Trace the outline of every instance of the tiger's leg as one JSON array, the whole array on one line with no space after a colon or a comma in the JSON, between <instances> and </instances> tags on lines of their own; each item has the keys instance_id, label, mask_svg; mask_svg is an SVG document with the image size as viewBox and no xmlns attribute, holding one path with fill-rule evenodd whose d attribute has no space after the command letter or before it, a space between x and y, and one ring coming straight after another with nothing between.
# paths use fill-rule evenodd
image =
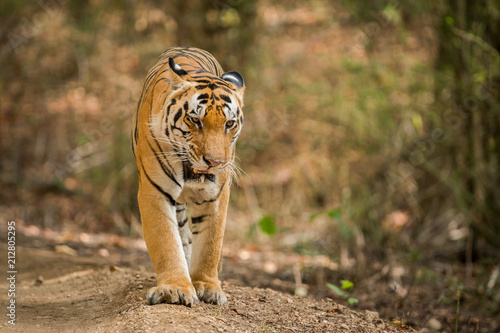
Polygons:
<instances>
[{"instance_id":1,"label":"tiger's leg","mask_svg":"<svg viewBox=\"0 0 500 333\"><path fill-rule=\"evenodd\" d=\"M194 204L190 205L191 208L193 240L192 256L190 266L190 272L191 278L199 299L209 303L222 305L226 303L226 297L220 285L218 275L222 251L222 245L225 229L227 208L229 197L229 186L227 183L222 190L218 200L198 205Z\"/></svg>"},{"instance_id":2,"label":"tiger's leg","mask_svg":"<svg viewBox=\"0 0 500 333\"><path fill-rule=\"evenodd\" d=\"M184 253L187 264L189 265L191 258L192 233L190 229L186 212L186 204L182 204L176 203L176 214L178 226L183 248Z\"/></svg>"},{"instance_id":3,"label":"tiger's leg","mask_svg":"<svg viewBox=\"0 0 500 333\"><path fill-rule=\"evenodd\" d=\"M144 237L157 274L158 285L149 290L147 296L147 303L151 305L163 302L191 306L197 301L196 292L191 282L188 270L188 265L183 252L181 238L178 229L178 225L176 217L176 207L146 179L141 179L138 197L139 206L142 220Z\"/></svg>"}]
</instances>

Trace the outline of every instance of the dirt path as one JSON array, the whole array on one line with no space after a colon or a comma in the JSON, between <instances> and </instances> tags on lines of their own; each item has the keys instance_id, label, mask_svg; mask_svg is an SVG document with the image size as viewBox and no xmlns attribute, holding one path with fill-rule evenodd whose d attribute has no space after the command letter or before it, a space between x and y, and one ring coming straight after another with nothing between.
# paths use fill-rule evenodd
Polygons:
<instances>
[{"instance_id":1,"label":"dirt path","mask_svg":"<svg viewBox=\"0 0 500 333\"><path fill-rule=\"evenodd\" d=\"M237 286L224 282L223 287L228 297L228 305L217 306L201 303L192 308L164 304L152 306L146 305L144 298L147 289L155 285L155 273L147 268L139 270L109 266L109 258L71 256L50 250L38 249L17 246L16 306L16 326L9 325L4 314L0 323L2 331L25 332L298 332L393 332L402 330L378 318L377 312L357 312L328 300L306 299L288 295L269 289L262 289ZM8 282L3 278L0 283L2 311L8 303ZM1 244L2 254L7 252L5 244Z\"/></svg>"}]
</instances>

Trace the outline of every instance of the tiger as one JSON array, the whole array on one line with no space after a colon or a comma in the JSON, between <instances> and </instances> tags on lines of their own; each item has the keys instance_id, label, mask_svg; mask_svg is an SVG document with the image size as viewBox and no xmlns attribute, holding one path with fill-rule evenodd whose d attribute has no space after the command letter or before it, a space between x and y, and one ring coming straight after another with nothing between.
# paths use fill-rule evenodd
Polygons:
<instances>
[{"instance_id":1,"label":"tiger","mask_svg":"<svg viewBox=\"0 0 500 333\"><path fill-rule=\"evenodd\" d=\"M157 285L148 290L145 301L150 305L164 303L185 305L189 307L201 301L211 304L224 305L228 300L221 287L218 275L221 269L222 248L230 190L231 180L235 173L235 144L241 132L244 118L242 109L245 86L243 76L235 71L224 72L217 60L207 51L192 47L173 47L162 53L155 64L149 71L142 86L133 120L132 133L132 148L136 161L139 179L138 202L145 242L157 275Z\"/></svg>"}]
</instances>

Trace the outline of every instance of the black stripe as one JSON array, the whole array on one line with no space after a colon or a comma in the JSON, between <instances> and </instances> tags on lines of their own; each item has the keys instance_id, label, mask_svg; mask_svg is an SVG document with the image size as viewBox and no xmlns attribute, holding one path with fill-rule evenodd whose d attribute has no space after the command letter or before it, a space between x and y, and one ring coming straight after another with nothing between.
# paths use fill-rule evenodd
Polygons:
<instances>
[{"instance_id":1,"label":"black stripe","mask_svg":"<svg viewBox=\"0 0 500 333\"><path fill-rule=\"evenodd\" d=\"M203 50L195 49L190 48L188 51L192 53L198 60L204 63L207 68L204 68L209 70L214 73L215 73L219 72L217 71L218 67L216 62L212 55L206 51Z\"/></svg>"},{"instance_id":2,"label":"black stripe","mask_svg":"<svg viewBox=\"0 0 500 333\"><path fill-rule=\"evenodd\" d=\"M164 190L158 185L154 182L152 180L149 176L145 170L145 169L141 159L140 162L143 171L145 175L148 180L159 192L163 194L172 206L174 206L176 205L176 201L173 199L171 195Z\"/></svg>"},{"instance_id":3,"label":"black stripe","mask_svg":"<svg viewBox=\"0 0 500 333\"><path fill-rule=\"evenodd\" d=\"M200 63L199 59L198 59L190 54L186 52L182 52L181 50L180 54L175 56L174 59L178 58L179 57L184 57L190 59L194 61L198 64L200 68L202 68L204 67L202 63Z\"/></svg>"},{"instance_id":4,"label":"black stripe","mask_svg":"<svg viewBox=\"0 0 500 333\"><path fill-rule=\"evenodd\" d=\"M207 52L205 52L209 54L208 55L204 54L206 60L209 61L212 66L212 70L216 75L220 75L219 71L218 70L218 64L214 58Z\"/></svg>"},{"instance_id":5,"label":"black stripe","mask_svg":"<svg viewBox=\"0 0 500 333\"><path fill-rule=\"evenodd\" d=\"M173 99L167 108L167 111L165 115L165 121L167 124L167 128L166 126L165 133L168 138L170 133L168 126L168 117L170 114L170 108L176 104L176 100L174 99ZM175 124L175 120L176 121L174 117L174 122ZM170 167L170 163L168 163L169 165Z\"/></svg>"},{"instance_id":6,"label":"black stripe","mask_svg":"<svg viewBox=\"0 0 500 333\"><path fill-rule=\"evenodd\" d=\"M192 224L198 224L204 222L204 220L207 215L203 215L198 217L193 217L191 218Z\"/></svg>"},{"instance_id":7,"label":"black stripe","mask_svg":"<svg viewBox=\"0 0 500 333\"><path fill-rule=\"evenodd\" d=\"M207 80L200 80L196 79L195 81L200 84L209 84L213 81Z\"/></svg>"},{"instance_id":8,"label":"black stripe","mask_svg":"<svg viewBox=\"0 0 500 333\"><path fill-rule=\"evenodd\" d=\"M185 226L188 221L187 217L186 219L182 220L184 221L178 222L178 227L181 228Z\"/></svg>"},{"instance_id":9,"label":"black stripe","mask_svg":"<svg viewBox=\"0 0 500 333\"><path fill-rule=\"evenodd\" d=\"M225 87L219 85L213 84L209 84L211 85L199 85L195 86L195 89L202 90L208 88L212 90L219 89L223 90L228 93L232 93L231 90Z\"/></svg>"},{"instance_id":10,"label":"black stripe","mask_svg":"<svg viewBox=\"0 0 500 333\"><path fill-rule=\"evenodd\" d=\"M178 120L182 115L183 111L181 108L180 108L177 112L174 117L174 125Z\"/></svg>"},{"instance_id":11,"label":"black stripe","mask_svg":"<svg viewBox=\"0 0 500 333\"><path fill-rule=\"evenodd\" d=\"M178 181L176 179L172 171L168 169L160 158L160 156L156 154L155 150L154 150L149 141L150 140L146 140L148 143L148 145L153 152L154 154L156 159L160 165L163 171L177 186L182 187ZM158 143L155 141L158 147L159 147Z\"/></svg>"},{"instance_id":12,"label":"black stripe","mask_svg":"<svg viewBox=\"0 0 500 333\"><path fill-rule=\"evenodd\" d=\"M221 94L221 95L218 96L223 100L228 103L231 103L231 100L229 96Z\"/></svg>"},{"instance_id":13,"label":"black stripe","mask_svg":"<svg viewBox=\"0 0 500 333\"><path fill-rule=\"evenodd\" d=\"M236 135L231 139L230 144L230 145L234 143L232 142L234 142L238 139L239 135L238 133L237 135Z\"/></svg>"},{"instance_id":14,"label":"black stripe","mask_svg":"<svg viewBox=\"0 0 500 333\"><path fill-rule=\"evenodd\" d=\"M172 126L172 129L175 130L179 130L181 132L183 136L185 136L189 134L190 134L190 132L181 130L181 129L175 126Z\"/></svg>"},{"instance_id":15,"label":"black stripe","mask_svg":"<svg viewBox=\"0 0 500 333\"><path fill-rule=\"evenodd\" d=\"M207 73L203 72L198 74L200 75L192 75L192 78L198 83L203 83L207 84L212 83L219 85L225 86L226 87L230 87L228 83L224 80L217 77L206 75L205 74ZM209 80L204 80L207 79Z\"/></svg>"},{"instance_id":16,"label":"black stripe","mask_svg":"<svg viewBox=\"0 0 500 333\"><path fill-rule=\"evenodd\" d=\"M206 203L210 203L215 201L218 199L216 198L213 199L205 200L201 202L197 202L193 201L193 203L197 205L201 205Z\"/></svg>"},{"instance_id":17,"label":"black stripe","mask_svg":"<svg viewBox=\"0 0 500 333\"><path fill-rule=\"evenodd\" d=\"M218 76L222 75L222 69L218 63L212 55L208 52L204 50L196 49L188 47L175 47L166 50L163 54L159 56L158 62L165 62L169 57L173 57L174 59L178 57L184 57L193 60L199 67L199 68L212 73Z\"/></svg>"},{"instance_id":18,"label":"black stripe","mask_svg":"<svg viewBox=\"0 0 500 333\"><path fill-rule=\"evenodd\" d=\"M219 77L211 75L206 75L210 73L202 72L198 72L194 74L193 75L193 79L196 81L200 79L208 79L222 85L230 87L229 86L229 82Z\"/></svg>"},{"instance_id":19,"label":"black stripe","mask_svg":"<svg viewBox=\"0 0 500 333\"><path fill-rule=\"evenodd\" d=\"M166 162L170 170L165 170L164 166L165 165L158 160L159 157L157 155L157 159L162 167L162 169L176 184L180 186L181 185L177 182L173 173L173 168L168 159L165 159ZM156 145L158 151L162 153L162 150L151 128L149 128L149 131L152 138ZM151 123L152 108L152 104L151 103L150 110L150 116L149 118ZM151 145L150 145L148 140L146 139L151 150L155 153L155 151ZM169 106L168 110L171 107Z\"/></svg>"},{"instance_id":20,"label":"black stripe","mask_svg":"<svg viewBox=\"0 0 500 333\"><path fill-rule=\"evenodd\" d=\"M205 72L201 71L203 72L197 72L193 74L193 78L195 81L203 83L204 81L209 83L215 81L213 80L217 80L219 82L223 81L222 80L212 75L206 75L210 73ZM202 80L204 79L209 79L207 80Z\"/></svg>"},{"instance_id":21,"label":"black stripe","mask_svg":"<svg viewBox=\"0 0 500 333\"><path fill-rule=\"evenodd\" d=\"M188 67L193 65L185 62L176 62L177 64L178 65L182 67ZM188 69L187 72L193 72L193 70L192 69Z\"/></svg>"}]
</instances>

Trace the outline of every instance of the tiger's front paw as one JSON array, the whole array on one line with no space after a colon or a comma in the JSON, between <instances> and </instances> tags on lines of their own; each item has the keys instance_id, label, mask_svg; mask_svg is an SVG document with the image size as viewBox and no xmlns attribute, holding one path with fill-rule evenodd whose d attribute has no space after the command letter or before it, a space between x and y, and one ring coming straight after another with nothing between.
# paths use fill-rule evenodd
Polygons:
<instances>
[{"instance_id":1,"label":"tiger's front paw","mask_svg":"<svg viewBox=\"0 0 500 333\"><path fill-rule=\"evenodd\" d=\"M194 288L196 289L196 293L199 299L207 303L219 305L223 305L227 303L227 299L219 283L214 283L202 281L193 281Z\"/></svg>"},{"instance_id":2,"label":"tiger's front paw","mask_svg":"<svg viewBox=\"0 0 500 333\"><path fill-rule=\"evenodd\" d=\"M157 286L150 289L147 294L147 304L152 305L162 303L177 304L181 304L190 307L198 302L195 289L192 285L190 285L183 287L167 284L161 284Z\"/></svg>"}]
</instances>

